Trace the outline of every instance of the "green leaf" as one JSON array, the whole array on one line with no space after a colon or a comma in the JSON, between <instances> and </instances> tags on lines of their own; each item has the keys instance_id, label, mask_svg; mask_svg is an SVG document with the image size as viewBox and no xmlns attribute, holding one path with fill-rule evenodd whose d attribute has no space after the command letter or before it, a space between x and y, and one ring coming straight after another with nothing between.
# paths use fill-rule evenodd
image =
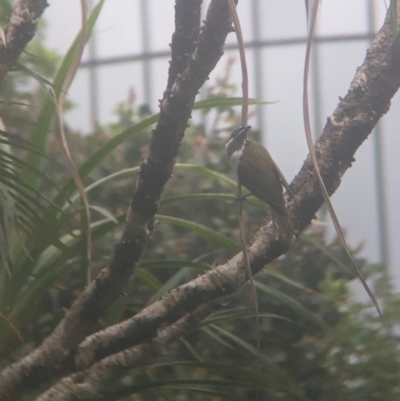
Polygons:
<instances>
[{"instance_id":1,"label":"green leaf","mask_svg":"<svg viewBox=\"0 0 400 401\"><path fill-rule=\"evenodd\" d=\"M7 187L0 183L0 253L2 270L0 283L4 284L6 276L11 277L10 259L9 252L9 248L8 239L12 230L13 225L17 225L17 213L14 201Z\"/></svg>"},{"instance_id":2,"label":"green leaf","mask_svg":"<svg viewBox=\"0 0 400 401\"><path fill-rule=\"evenodd\" d=\"M197 194L180 195L161 199L160 204L162 206L169 206L175 204L184 202L203 201L218 200L226 202L235 202L237 198L236 195L223 193L200 193ZM269 210L269 206L264 202L258 199L253 196L246 198L246 204L247 204Z\"/></svg>"},{"instance_id":3,"label":"green leaf","mask_svg":"<svg viewBox=\"0 0 400 401\"><path fill-rule=\"evenodd\" d=\"M190 353L195 359L199 361L203 361L203 359L197 352L193 346L187 340L180 336L179 341Z\"/></svg>"},{"instance_id":4,"label":"green leaf","mask_svg":"<svg viewBox=\"0 0 400 401\"><path fill-rule=\"evenodd\" d=\"M214 399L218 400L222 399L233 400L243 401L243 396L236 395L231 393L226 393L219 391L208 389L204 387L196 387L182 386L178 387L170 386L165 386L164 389L171 391L175 394L178 391L192 392L197 394L201 394L205 395L209 399L213 400Z\"/></svg>"},{"instance_id":5,"label":"green leaf","mask_svg":"<svg viewBox=\"0 0 400 401\"><path fill-rule=\"evenodd\" d=\"M21 289L26 283L26 278L21 280L15 287L21 291L15 292L8 297L16 301L11 303L12 307L9 316L16 326L21 322L27 323L29 319L33 318L31 308L36 308L32 304L31 300L48 289L64 270L68 268L70 262L75 260L81 256L85 240L78 229L74 233L78 238L68 234L60 240L69 245L66 251L61 252L53 247L49 247L41 256L33 267L30 266L26 274L31 274L35 271L34 279L27 288ZM115 223L105 219L91 224L92 234L93 241L97 240L115 228Z\"/></svg>"},{"instance_id":6,"label":"green leaf","mask_svg":"<svg viewBox=\"0 0 400 401\"><path fill-rule=\"evenodd\" d=\"M136 272L136 279L140 282L147 285L154 290L157 291L162 287L163 283L154 276L154 275L147 271L139 268Z\"/></svg>"},{"instance_id":7,"label":"green leaf","mask_svg":"<svg viewBox=\"0 0 400 401\"><path fill-rule=\"evenodd\" d=\"M185 171L189 171L195 173L195 174L203 177L208 178L214 179L228 186L237 189L237 182L233 180L227 176L221 173L216 172L203 166L190 164L181 164L177 163L175 166L176 169L182 169Z\"/></svg>"},{"instance_id":8,"label":"green leaf","mask_svg":"<svg viewBox=\"0 0 400 401\"><path fill-rule=\"evenodd\" d=\"M103 207L93 205L89 205L89 207L90 209L95 211L101 215L102 216L116 224L118 224L118 220L115 218L113 214Z\"/></svg>"},{"instance_id":9,"label":"green leaf","mask_svg":"<svg viewBox=\"0 0 400 401\"><path fill-rule=\"evenodd\" d=\"M87 193L99 186L100 186L110 181L117 179L131 176L139 171L139 167L133 167L135 168L130 168L121 170L117 172L104 177L96 181L89 185L85 188L85 192ZM68 207L80 197L79 193L75 192L75 193L70 199L70 200L69 204L65 204L63 208L64 211L66 207ZM65 191L65 188L62 190Z\"/></svg>"},{"instance_id":10,"label":"green leaf","mask_svg":"<svg viewBox=\"0 0 400 401\"><path fill-rule=\"evenodd\" d=\"M255 286L262 291L273 297L277 299L289 307L294 311L304 318L308 320L312 321L316 323L323 328L327 329L326 325L320 317L315 314L311 312L295 299L276 289L270 286L261 283L255 280Z\"/></svg>"},{"instance_id":11,"label":"green leaf","mask_svg":"<svg viewBox=\"0 0 400 401\"><path fill-rule=\"evenodd\" d=\"M240 252L241 248L236 242L222 234L203 225L188 220L170 216L161 215L157 215L156 220L167 223L186 228L192 231L219 246L221 246L234 253Z\"/></svg>"},{"instance_id":12,"label":"green leaf","mask_svg":"<svg viewBox=\"0 0 400 401\"><path fill-rule=\"evenodd\" d=\"M240 348L241 348L251 354L255 357L257 358L258 357L258 353L257 348L253 346L247 342L239 338L239 337L232 333L224 329L217 325L211 324L210 327L212 327L215 331L219 332L222 336L226 338L232 343ZM261 353L260 356L261 361L263 361L268 364L270 364L273 362L267 357Z\"/></svg>"},{"instance_id":13,"label":"green leaf","mask_svg":"<svg viewBox=\"0 0 400 401\"><path fill-rule=\"evenodd\" d=\"M79 169L79 173L82 180L89 175L92 170L99 165L102 160L112 152L115 148L128 139L140 134L145 128L147 128L153 124L158 120L158 114L148 118L116 135L95 151ZM55 198L54 201L56 204L60 204L66 194L73 194L76 190L76 184L72 177L64 186L60 192ZM125 173L132 169L126 169Z\"/></svg>"},{"instance_id":14,"label":"green leaf","mask_svg":"<svg viewBox=\"0 0 400 401\"><path fill-rule=\"evenodd\" d=\"M55 99L51 96L49 96L44 104L41 108L41 112L37 123L32 135L32 141L40 152L44 150L51 127L52 120L57 107ZM81 33L79 33L72 44L64 58L59 68L53 84L53 90L57 99L59 97L63 83L72 64L75 59L76 52L78 52L81 41ZM86 30L89 37L97 20L105 0L100 0L98 4L97 3L88 19ZM27 159L27 163L36 170L41 170L42 162L43 158L34 153L28 153ZM30 184L33 188L37 189L40 182L40 178L28 171L23 173L23 178L25 182Z\"/></svg>"},{"instance_id":15,"label":"green leaf","mask_svg":"<svg viewBox=\"0 0 400 401\"><path fill-rule=\"evenodd\" d=\"M257 316L254 311L254 307L252 308L242 308L239 310L229 314L224 314L221 316L213 316L207 318L197 325L197 328L213 324L242 319L252 319ZM257 317L264 317L277 319L284 320L288 322L292 320L285 317L270 313L260 312Z\"/></svg>"},{"instance_id":16,"label":"green leaf","mask_svg":"<svg viewBox=\"0 0 400 401\"><path fill-rule=\"evenodd\" d=\"M230 364L217 363L197 361L169 361L168 363L164 362L157 363L152 365L153 369L167 368L182 367L184 371L190 371L190 369L203 369L211 373L222 375L228 375L234 380L238 379L243 380L247 382L254 383L258 383L259 379L258 374L234 366Z\"/></svg>"},{"instance_id":17,"label":"green leaf","mask_svg":"<svg viewBox=\"0 0 400 401\"><path fill-rule=\"evenodd\" d=\"M128 139L138 134L158 121L159 114L152 115L154 116L149 117L116 135L103 145L80 167L79 172L82 179L89 175L91 171L99 165L102 160L121 144ZM213 107L232 105L241 105L241 98L235 98L215 97L213 98L195 102L193 109L203 109ZM67 193L71 194L76 190L74 180L71 178L65 186L59 195L55 198L54 202L58 204L61 200L60 197L61 193L63 196ZM209 173L208 176L225 181L229 185L236 188L236 182L221 174L213 172L215 174ZM192 165L192 170L194 171L203 172L204 167ZM264 102L251 99L252 104L266 104Z\"/></svg>"},{"instance_id":18,"label":"green leaf","mask_svg":"<svg viewBox=\"0 0 400 401\"><path fill-rule=\"evenodd\" d=\"M201 330L213 339L218 343L224 347L232 351L233 352L238 353L238 349L228 342L224 340L221 336L213 332L210 327L202 327Z\"/></svg>"},{"instance_id":19,"label":"green leaf","mask_svg":"<svg viewBox=\"0 0 400 401\"><path fill-rule=\"evenodd\" d=\"M177 163L174 168L177 170L189 171L206 178L214 179L230 187L235 188L237 187L236 182L225 175L199 165L185 164ZM88 193L99 186L111 181L131 176L139 171L139 167L134 167L121 170L117 172L104 177L94 182L86 187L85 190ZM170 204L181 201L216 199L225 200L234 200L236 199L234 195L224 194L193 194L189 195L185 195L186 199L177 197L161 200L161 203ZM264 208L268 207L265 203L252 196L248 198L250 204ZM73 190L73 180L70 180L71 188L63 188L63 192ZM71 202L75 201L79 198L79 194L75 193L71 198ZM68 206L64 204L64 208Z\"/></svg>"},{"instance_id":20,"label":"green leaf","mask_svg":"<svg viewBox=\"0 0 400 401\"><path fill-rule=\"evenodd\" d=\"M150 297L150 299L146 302L146 306L150 305L159 299L163 296L168 292L177 287L183 280L188 281L187 279L191 271L189 268L182 268L171 277L167 282L162 285L154 295Z\"/></svg>"},{"instance_id":21,"label":"green leaf","mask_svg":"<svg viewBox=\"0 0 400 401\"><path fill-rule=\"evenodd\" d=\"M37 80L40 84L44 85L48 85L52 87L53 87L53 84L45 78L39 74L32 70L26 66L22 64L17 61L14 66L18 67L16 69L24 72L28 75Z\"/></svg>"},{"instance_id":22,"label":"green leaf","mask_svg":"<svg viewBox=\"0 0 400 401\"><path fill-rule=\"evenodd\" d=\"M211 266L195 261L169 260L155 260L151 261L145 261L140 263L140 270L146 269L157 268L182 268L177 272L165 283L156 288L157 292L147 301L146 305L149 305L159 299L169 291L178 286L182 281L186 277L190 274L193 269L199 270L203 272L210 269Z\"/></svg>"},{"instance_id":23,"label":"green leaf","mask_svg":"<svg viewBox=\"0 0 400 401\"><path fill-rule=\"evenodd\" d=\"M146 389L155 389L160 387L164 387L172 385L182 385L186 386L192 384L200 386L208 385L213 386L218 386L230 388L247 388L254 389L254 383L249 383L239 379L235 381L230 380L212 379L172 379L170 380L162 380L152 381L148 382L125 387L124 390L119 391L111 395L107 395L107 400L117 400L134 393L138 393Z\"/></svg>"},{"instance_id":24,"label":"green leaf","mask_svg":"<svg viewBox=\"0 0 400 401\"><path fill-rule=\"evenodd\" d=\"M106 314L106 326L110 326L118 323L122 320L124 311L126 307L128 299L128 297L126 296L122 296L117 299L107 311Z\"/></svg>"},{"instance_id":25,"label":"green leaf","mask_svg":"<svg viewBox=\"0 0 400 401\"><path fill-rule=\"evenodd\" d=\"M344 270L348 272L352 273L351 269L343 263L339 257L337 257L333 251L327 247L325 243L319 239L314 236L310 235L305 235L301 238L313 246L315 248L320 250L334 262L338 266Z\"/></svg>"},{"instance_id":26,"label":"green leaf","mask_svg":"<svg viewBox=\"0 0 400 401\"><path fill-rule=\"evenodd\" d=\"M140 261L140 267L144 269L159 268L184 268L186 267L203 271L211 270L211 266L206 264L194 261L176 260L168 260L162 259L164 260L156 260Z\"/></svg>"},{"instance_id":27,"label":"green leaf","mask_svg":"<svg viewBox=\"0 0 400 401\"><path fill-rule=\"evenodd\" d=\"M218 96L214 96L207 99L199 101L195 103L193 109L195 110L202 109L206 109L220 107L224 107L241 106L244 100L240 97L230 97ZM252 98L253 99L249 99L249 105L264 105L276 103L272 102L264 101Z\"/></svg>"},{"instance_id":28,"label":"green leaf","mask_svg":"<svg viewBox=\"0 0 400 401\"><path fill-rule=\"evenodd\" d=\"M270 267L265 267L263 270L264 273L279 280L302 290L308 293L311 293L319 296L322 298L328 299L333 301L333 299L319 292L309 288L296 281L291 279L287 276L283 274L275 269Z\"/></svg>"}]
</instances>

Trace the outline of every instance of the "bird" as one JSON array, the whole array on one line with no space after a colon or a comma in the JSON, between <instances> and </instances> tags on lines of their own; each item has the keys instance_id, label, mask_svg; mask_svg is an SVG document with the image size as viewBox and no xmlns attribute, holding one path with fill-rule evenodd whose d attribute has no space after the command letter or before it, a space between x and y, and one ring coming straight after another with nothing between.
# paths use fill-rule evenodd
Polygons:
<instances>
[{"instance_id":1,"label":"bird","mask_svg":"<svg viewBox=\"0 0 400 401\"><path fill-rule=\"evenodd\" d=\"M233 129L231 136L225 147L229 158L233 166L236 170L239 183L250 191L255 196L269 205L271 209L271 214L274 230L275 238L281 237L290 241L293 235L293 229L288 214L283 196L283 186L291 192L289 186L268 151L261 143L246 138L251 126L238 126Z\"/></svg>"}]
</instances>

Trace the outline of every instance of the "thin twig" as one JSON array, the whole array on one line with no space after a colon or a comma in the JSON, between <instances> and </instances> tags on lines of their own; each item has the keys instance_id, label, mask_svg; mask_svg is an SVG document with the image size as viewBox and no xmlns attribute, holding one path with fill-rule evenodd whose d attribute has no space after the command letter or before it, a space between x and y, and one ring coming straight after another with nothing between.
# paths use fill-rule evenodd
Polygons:
<instances>
[{"instance_id":1,"label":"thin twig","mask_svg":"<svg viewBox=\"0 0 400 401\"><path fill-rule=\"evenodd\" d=\"M239 180L237 184L238 208L238 221L240 236L242 250L244 261L244 265L246 269L253 297L256 319L256 327L257 347L258 361L261 362L260 352L261 334L260 329L257 292L254 282L249 259L245 235L243 212L242 187ZM248 81L248 75L245 51L243 37L240 24L235 5L234 0L228 0L234 27L237 39L241 64L242 80L242 95L243 99L242 104L241 125L246 127L248 118L248 102L249 98Z\"/></svg>"}]
</instances>

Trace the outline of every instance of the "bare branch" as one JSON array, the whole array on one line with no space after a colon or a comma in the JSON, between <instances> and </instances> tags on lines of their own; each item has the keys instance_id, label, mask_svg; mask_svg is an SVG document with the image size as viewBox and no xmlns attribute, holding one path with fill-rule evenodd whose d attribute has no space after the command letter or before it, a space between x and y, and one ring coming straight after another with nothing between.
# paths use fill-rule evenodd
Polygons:
<instances>
[{"instance_id":1,"label":"bare branch","mask_svg":"<svg viewBox=\"0 0 400 401\"><path fill-rule=\"evenodd\" d=\"M129 208L125 228L120 240L116 243L108 267L102 270L76 301L51 335L34 351L23 360L6 369L0 377L0 400L26 392L67 369L75 369L71 352L86 336L99 329L98 320L109 306L117 299L139 260L152 227L152 221L158 209L159 200L164 186L170 177L174 166L182 138L188 122L196 95L223 54L223 47L227 34L232 30L229 11L226 0L213 0L208 9L207 16L201 31L196 49L190 58L186 70L178 75L170 91L166 91L160 105L160 115L158 123L153 133L148 157L142 162L137 187Z\"/></svg>"},{"instance_id":2,"label":"bare branch","mask_svg":"<svg viewBox=\"0 0 400 401\"><path fill-rule=\"evenodd\" d=\"M166 346L190 330L199 322L211 313L222 300L215 300L200 306L192 312L185 315L174 324L161 330L156 337L152 340L105 358L98 363L94 365L89 369L74 374L61 380L54 386L35 400L38 401L73 401L79 399L97 398L102 397L106 398L116 392L121 390L120 386L116 386L116 383L120 383L119 379L129 373L129 369L145 364L152 358L157 355L166 351Z\"/></svg>"},{"instance_id":3,"label":"bare branch","mask_svg":"<svg viewBox=\"0 0 400 401\"><path fill-rule=\"evenodd\" d=\"M5 31L5 44L3 39L0 39L0 80L11 70L13 69L22 52L31 39L34 37L39 19L48 5L46 0L18 0L14 8L8 25Z\"/></svg>"},{"instance_id":4,"label":"bare branch","mask_svg":"<svg viewBox=\"0 0 400 401\"><path fill-rule=\"evenodd\" d=\"M104 271L71 309L62 323L43 345L25 358L5 370L0 377L0 400L8 400L23 388L27 391L66 369L73 369L93 366L115 357L121 351L137 346L146 347L140 343L156 338L161 327L173 324L202 305L234 292L246 281L242 254L237 255L227 262L192 281L177 288L132 318L119 325L100 332L84 341L78 350L73 349L89 332L93 332L98 316L119 291L123 284L115 271L121 271L122 277L129 277L125 272L139 257L147 235L136 237L135 230L129 231L130 223L134 229L138 220L145 226L157 210L158 199L162 187L168 178L174 162L190 109L192 97L185 97L187 93L195 94L201 79L206 78L206 67L211 66L210 58L201 63L206 57L200 49L204 48L200 42L188 68L179 77L161 104L162 118L154 133L150 155L143 165L137 191L131 205L132 211L128 218L127 231L122 239L128 243L135 237L137 241L127 247L127 254L115 251L113 265ZM362 65L357 71L346 96L339 104L323 130L323 134L316 144L316 152L322 176L330 195L337 189L345 172L352 164L356 150L369 135L379 119L389 110L391 100L400 85L400 37L393 42L390 22L388 18L372 44ZM296 201L291 200L288 206L297 237L305 229L323 202L322 196L310 157L308 157L299 173L293 181L291 187L296 196ZM258 231L249 247L249 257L254 274L266 264L282 254L286 249L285 244L274 239L272 226L264 226ZM211 33L209 25L202 33L203 41ZM214 59L218 59L222 50L216 45ZM213 2L216 11L226 0ZM141 210L143 218L137 215ZM162 169L170 169L165 173ZM107 285L111 287L110 294Z\"/></svg>"},{"instance_id":5,"label":"bare branch","mask_svg":"<svg viewBox=\"0 0 400 401\"><path fill-rule=\"evenodd\" d=\"M357 71L346 97L340 102L333 115L328 121L321 137L316 144L316 152L321 173L330 195L340 186L341 178L354 160L354 155L357 149L368 136L379 119L389 110L390 102L400 85L400 36L392 43L391 23L387 20L372 44L362 65ZM114 327L108 328L89 337L80 345L76 357L79 368L85 368L105 356L140 343L150 336L155 336L159 327L163 324L170 324L184 314L193 310L203 303L215 298L235 292L246 280L242 252L224 264L177 288L130 319ZM323 202L323 199L310 156L308 156L301 170L290 186L296 195L296 200L291 200L289 211L298 237L305 229ZM257 273L261 268L286 251L286 245L281 241L275 241L272 226L263 226L256 234L248 250L253 274Z\"/></svg>"},{"instance_id":6,"label":"bare branch","mask_svg":"<svg viewBox=\"0 0 400 401\"><path fill-rule=\"evenodd\" d=\"M200 31L201 6L202 0L189 1L183 0L175 0L175 31L172 36L171 49L171 57L168 80L167 90L170 90L176 79L188 66L190 58L195 50Z\"/></svg>"}]
</instances>

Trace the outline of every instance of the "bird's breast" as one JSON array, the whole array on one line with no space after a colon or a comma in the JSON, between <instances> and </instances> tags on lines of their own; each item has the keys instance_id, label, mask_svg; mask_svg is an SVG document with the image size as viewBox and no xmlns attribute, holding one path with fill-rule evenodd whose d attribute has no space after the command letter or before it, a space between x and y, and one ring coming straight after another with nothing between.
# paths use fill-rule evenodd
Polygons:
<instances>
[{"instance_id":1,"label":"bird's breast","mask_svg":"<svg viewBox=\"0 0 400 401\"><path fill-rule=\"evenodd\" d=\"M244 148L245 147L243 147L239 149L234 151L231 155L230 159L235 171L237 171L240 160L243 154Z\"/></svg>"}]
</instances>

